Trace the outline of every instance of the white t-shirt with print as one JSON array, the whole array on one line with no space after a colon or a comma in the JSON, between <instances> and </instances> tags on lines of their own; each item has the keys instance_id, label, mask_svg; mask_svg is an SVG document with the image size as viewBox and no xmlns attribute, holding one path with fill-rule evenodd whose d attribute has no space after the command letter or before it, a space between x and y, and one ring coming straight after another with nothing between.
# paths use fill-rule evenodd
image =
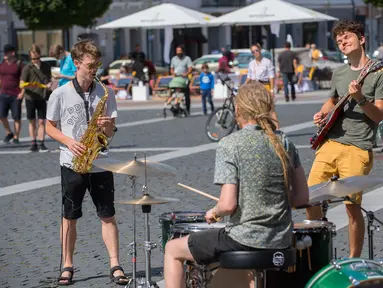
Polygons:
<instances>
[{"instance_id":1,"label":"white t-shirt with print","mask_svg":"<svg viewBox=\"0 0 383 288\"><path fill-rule=\"evenodd\" d=\"M85 105L84 101L76 91L71 81L54 90L51 95L48 102L46 119L53 121L58 122L57 128L66 136L79 141L84 134L88 127L86 119ZM91 94L85 93L86 100L89 100L89 117L91 118L99 102L104 95L104 90L98 82L95 87L91 92ZM115 96L113 90L107 87L109 93L106 105L106 116L113 118L117 118L117 106ZM73 153L64 145L60 144L60 165L65 167L72 168ZM108 151L99 154L99 158L103 158L108 156ZM94 166L90 172L99 172L104 171Z\"/></svg>"}]
</instances>

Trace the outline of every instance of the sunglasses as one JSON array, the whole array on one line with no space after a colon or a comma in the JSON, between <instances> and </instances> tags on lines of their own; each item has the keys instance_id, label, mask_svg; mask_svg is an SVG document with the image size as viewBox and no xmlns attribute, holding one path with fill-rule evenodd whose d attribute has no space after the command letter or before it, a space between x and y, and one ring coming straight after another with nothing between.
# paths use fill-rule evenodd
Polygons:
<instances>
[{"instance_id":1,"label":"sunglasses","mask_svg":"<svg viewBox=\"0 0 383 288\"><path fill-rule=\"evenodd\" d=\"M253 53L259 52L258 48L257 50L252 50L252 54Z\"/></svg>"},{"instance_id":2,"label":"sunglasses","mask_svg":"<svg viewBox=\"0 0 383 288\"><path fill-rule=\"evenodd\" d=\"M98 69L102 67L103 63L101 61L94 63L85 64L84 62L80 61L79 62L83 64L90 70Z\"/></svg>"}]
</instances>

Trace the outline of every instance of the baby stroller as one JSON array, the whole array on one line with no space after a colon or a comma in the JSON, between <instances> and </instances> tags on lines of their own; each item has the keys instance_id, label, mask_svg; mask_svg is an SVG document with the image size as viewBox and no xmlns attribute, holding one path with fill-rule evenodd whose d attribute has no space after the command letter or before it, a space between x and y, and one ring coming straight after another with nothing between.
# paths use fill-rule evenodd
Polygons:
<instances>
[{"instance_id":1,"label":"baby stroller","mask_svg":"<svg viewBox=\"0 0 383 288\"><path fill-rule=\"evenodd\" d=\"M182 115L187 116L187 114L185 102L185 88L186 90L188 84L188 80L182 77L177 77L176 75L176 77L172 79L169 83L169 87L171 91L170 96L166 99L165 104L165 106L163 112L164 118L168 117L167 116L167 110L168 110L173 113L173 117L178 117L176 116L182 117Z\"/></svg>"}]
</instances>

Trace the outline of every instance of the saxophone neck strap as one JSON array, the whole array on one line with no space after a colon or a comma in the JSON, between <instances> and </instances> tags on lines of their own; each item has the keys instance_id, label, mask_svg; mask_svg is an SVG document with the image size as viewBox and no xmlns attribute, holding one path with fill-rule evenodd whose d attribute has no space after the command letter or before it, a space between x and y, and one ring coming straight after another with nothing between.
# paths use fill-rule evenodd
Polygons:
<instances>
[{"instance_id":1,"label":"saxophone neck strap","mask_svg":"<svg viewBox=\"0 0 383 288\"><path fill-rule=\"evenodd\" d=\"M89 110L89 101L90 100L86 99L84 91L83 91L78 82L77 77L75 77L72 81L74 87L76 91L83 100L84 101L86 116L86 120L88 124L90 119ZM94 82L92 82L92 83L89 90L89 95L91 94L95 87L96 86Z\"/></svg>"}]
</instances>

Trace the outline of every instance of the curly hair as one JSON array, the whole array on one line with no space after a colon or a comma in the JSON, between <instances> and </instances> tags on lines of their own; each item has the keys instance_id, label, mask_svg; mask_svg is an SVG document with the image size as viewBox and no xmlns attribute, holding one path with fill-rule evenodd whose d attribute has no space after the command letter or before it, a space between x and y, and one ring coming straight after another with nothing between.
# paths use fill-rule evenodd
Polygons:
<instances>
[{"instance_id":1,"label":"curly hair","mask_svg":"<svg viewBox=\"0 0 383 288\"><path fill-rule=\"evenodd\" d=\"M364 37L364 32L365 28L363 24L361 22L352 20L343 20L336 23L332 30L332 37L335 41L338 35L341 35L346 32L350 32L356 34L359 40L362 37Z\"/></svg>"}]
</instances>

